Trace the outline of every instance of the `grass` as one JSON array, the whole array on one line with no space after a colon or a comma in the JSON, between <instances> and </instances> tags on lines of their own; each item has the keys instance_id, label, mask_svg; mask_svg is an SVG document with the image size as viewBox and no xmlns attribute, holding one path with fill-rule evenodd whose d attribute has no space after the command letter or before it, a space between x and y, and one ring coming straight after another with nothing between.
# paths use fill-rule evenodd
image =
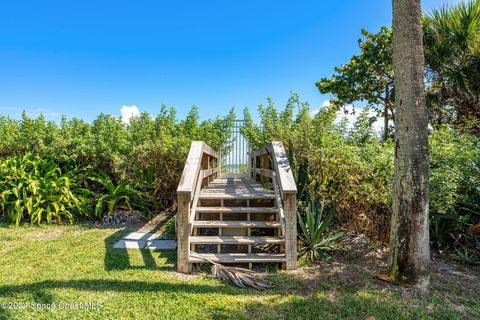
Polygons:
<instances>
[{"instance_id":1,"label":"grass","mask_svg":"<svg viewBox=\"0 0 480 320\"><path fill-rule=\"evenodd\" d=\"M373 279L367 265L361 263L363 257L349 258L349 263L332 262L319 267L303 268L294 272L277 272L268 278L275 283L275 288L261 293L251 290L242 290L220 282L205 275L180 275L175 272L175 251L124 250L111 248L112 244L129 231L116 229L98 229L88 225L66 226L22 226L18 228L0 223L0 302L27 303L26 307L19 310L0 308L0 319L174 319L363 319L370 316L380 319L441 319L480 318L480 299L455 282L437 286L427 295L395 288L388 284ZM77 307L86 302L94 303L95 309L66 309L66 306ZM50 308L32 307L31 302L45 306L56 304Z\"/></svg>"}]
</instances>

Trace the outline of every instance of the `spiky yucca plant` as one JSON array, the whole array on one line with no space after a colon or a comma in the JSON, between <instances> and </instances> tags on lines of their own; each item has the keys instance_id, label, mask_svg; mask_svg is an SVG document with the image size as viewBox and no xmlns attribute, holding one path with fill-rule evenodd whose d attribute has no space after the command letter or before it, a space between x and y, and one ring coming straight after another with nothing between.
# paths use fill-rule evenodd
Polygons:
<instances>
[{"instance_id":1,"label":"spiky yucca plant","mask_svg":"<svg viewBox=\"0 0 480 320\"><path fill-rule=\"evenodd\" d=\"M344 232L333 233L328 230L333 218L334 208L330 208L325 216L323 218L324 205L316 203L312 200L306 207L303 214L299 212L298 215L298 221L301 231L299 235L300 239L299 256L300 257L308 255L310 261L314 262L320 258L328 258L332 252L340 250L338 243L345 234Z\"/></svg>"}]
</instances>

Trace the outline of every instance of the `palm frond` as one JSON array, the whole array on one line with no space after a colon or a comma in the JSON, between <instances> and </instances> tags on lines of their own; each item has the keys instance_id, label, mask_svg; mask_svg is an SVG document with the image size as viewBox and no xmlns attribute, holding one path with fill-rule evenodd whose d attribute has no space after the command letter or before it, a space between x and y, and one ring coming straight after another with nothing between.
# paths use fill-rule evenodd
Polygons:
<instances>
[{"instance_id":1,"label":"palm frond","mask_svg":"<svg viewBox=\"0 0 480 320\"><path fill-rule=\"evenodd\" d=\"M273 287L273 284L271 282L267 281L260 275L250 270L242 268L226 266L203 257L194 255L197 258L199 258L211 264L212 264L212 275L216 278L224 282L232 284L240 288L252 288L259 291L265 290Z\"/></svg>"}]
</instances>

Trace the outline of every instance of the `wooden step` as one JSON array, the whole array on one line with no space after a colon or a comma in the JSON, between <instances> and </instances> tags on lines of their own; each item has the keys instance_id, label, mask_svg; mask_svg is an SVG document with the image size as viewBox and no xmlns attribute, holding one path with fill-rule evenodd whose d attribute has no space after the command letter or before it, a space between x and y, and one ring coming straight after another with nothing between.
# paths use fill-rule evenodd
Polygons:
<instances>
[{"instance_id":1,"label":"wooden step","mask_svg":"<svg viewBox=\"0 0 480 320\"><path fill-rule=\"evenodd\" d=\"M284 237L250 236L190 236L190 243L193 244L275 244L284 243Z\"/></svg>"},{"instance_id":2,"label":"wooden step","mask_svg":"<svg viewBox=\"0 0 480 320\"><path fill-rule=\"evenodd\" d=\"M234 199L232 200L241 199L275 199L275 194L270 192L257 192L235 193L212 192L205 192L201 191L199 195L199 199L216 199L221 200L228 199L226 200Z\"/></svg>"},{"instance_id":3,"label":"wooden step","mask_svg":"<svg viewBox=\"0 0 480 320\"><path fill-rule=\"evenodd\" d=\"M249 213L247 212L254 213L274 213L278 212L278 208L268 207L198 207L195 209L197 213Z\"/></svg>"},{"instance_id":4,"label":"wooden step","mask_svg":"<svg viewBox=\"0 0 480 320\"><path fill-rule=\"evenodd\" d=\"M281 263L286 261L285 255L283 254L254 253L229 253L231 254L223 253L191 253L189 259L189 263L198 263L207 262L201 258L205 258L211 261L222 263L265 263L269 262L276 263Z\"/></svg>"},{"instance_id":5,"label":"wooden step","mask_svg":"<svg viewBox=\"0 0 480 320\"><path fill-rule=\"evenodd\" d=\"M210 221L206 220L204 221L194 221L192 226L199 228L245 228L249 227L254 228L280 228L282 224L278 221Z\"/></svg>"}]
</instances>

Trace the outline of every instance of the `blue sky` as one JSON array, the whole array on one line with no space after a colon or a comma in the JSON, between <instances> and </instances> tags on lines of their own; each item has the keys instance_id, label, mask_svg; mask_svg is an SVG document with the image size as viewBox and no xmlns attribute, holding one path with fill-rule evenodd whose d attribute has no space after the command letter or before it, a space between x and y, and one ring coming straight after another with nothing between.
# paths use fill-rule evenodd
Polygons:
<instances>
[{"instance_id":1,"label":"blue sky","mask_svg":"<svg viewBox=\"0 0 480 320\"><path fill-rule=\"evenodd\" d=\"M120 1L12 1L0 0L0 114L18 117L23 109L33 116L43 113L49 119L58 120L61 114L79 117L91 121L101 112L119 115L122 105L136 105L140 110L155 114L162 103L176 107L179 117L184 117L193 104L199 106L202 118L213 117L234 106L240 118L243 107L248 106L253 110L269 96L280 106L285 104L291 90L295 91L315 109L330 97L319 94L314 84L321 76L331 76L334 67L346 62L354 54L358 52L357 42L361 27L373 32L391 23L391 0L251 1ZM426 11L445 4L459 1L425 0L421 4Z\"/></svg>"}]
</instances>

